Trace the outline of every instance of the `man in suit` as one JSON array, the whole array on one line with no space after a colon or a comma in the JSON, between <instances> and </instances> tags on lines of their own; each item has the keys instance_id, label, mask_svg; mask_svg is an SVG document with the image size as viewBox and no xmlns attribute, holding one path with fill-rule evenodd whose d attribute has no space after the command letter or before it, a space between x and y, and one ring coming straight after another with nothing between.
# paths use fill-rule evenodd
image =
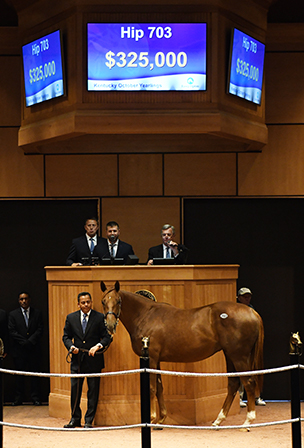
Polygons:
<instances>
[{"instance_id":1,"label":"man in suit","mask_svg":"<svg viewBox=\"0 0 304 448\"><path fill-rule=\"evenodd\" d=\"M19 307L9 313L8 322L9 333L12 340L10 352L12 354L16 370L23 371L40 372L40 361L41 357L40 342L43 331L43 321L41 311L30 306L31 299L29 293L25 292L21 292L18 297ZM24 397L25 381L25 377L20 375L16 375L16 382L15 401L11 404L16 406L22 404ZM39 377L35 376L31 376L31 398L34 405L41 405L40 396Z\"/></svg>"},{"instance_id":2,"label":"man in suit","mask_svg":"<svg viewBox=\"0 0 304 448\"><path fill-rule=\"evenodd\" d=\"M78 296L78 304L79 310L68 315L65 324L63 338L63 342L69 352L72 353L71 368L71 373L99 373L104 367L104 357L102 353L98 354L98 352L107 347L111 342L111 337L106 328L104 322L104 315L92 309L92 299L90 293L86 292L81 292ZM63 427L67 428L81 427L81 412L80 403L84 378L71 378L71 421ZM85 416L85 428L91 428L96 412L98 402L100 379L99 377L87 377L88 391L87 395L88 399L87 410Z\"/></svg>"},{"instance_id":3,"label":"man in suit","mask_svg":"<svg viewBox=\"0 0 304 448\"><path fill-rule=\"evenodd\" d=\"M109 221L106 226L106 233L107 239L105 239L100 243L96 249L96 253L100 259L107 258L124 258L124 264L126 264L129 255L134 255L133 247L129 244L120 240L119 238L120 234L120 229L118 223L114 221Z\"/></svg>"},{"instance_id":4,"label":"man in suit","mask_svg":"<svg viewBox=\"0 0 304 448\"><path fill-rule=\"evenodd\" d=\"M162 227L161 232L162 244L149 248L147 265L153 265L153 259L156 258L172 259L172 264L185 264L187 260L189 249L185 246L174 241L173 240L175 236L175 227L169 224L166 224Z\"/></svg>"},{"instance_id":5,"label":"man in suit","mask_svg":"<svg viewBox=\"0 0 304 448\"><path fill-rule=\"evenodd\" d=\"M90 218L85 221L84 227L86 232L83 236L73 239L67 259L66 264L71 266L92 265L92 258L97 257L96 250L97 246L102 242L106 242L106 239L98 236L97 233L99 227L97 218Z\"/></svg>"}]
</instances>

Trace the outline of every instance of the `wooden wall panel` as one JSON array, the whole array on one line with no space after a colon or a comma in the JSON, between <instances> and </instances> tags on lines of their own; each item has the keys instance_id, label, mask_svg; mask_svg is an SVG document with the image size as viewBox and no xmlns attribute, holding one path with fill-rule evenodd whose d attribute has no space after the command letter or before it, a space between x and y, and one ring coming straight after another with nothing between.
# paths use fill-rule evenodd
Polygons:
<instances>
[{"instance_id":1,"label":"wooden wall panel","mask_svg":"<svg viewBox=\"0 0 304 448\"><path fill-rule=\"evenodd\" d=\"M119 193L123 196L160 196L163 192L163 171L162 154L130 154L128 155L121 155L119 158Z\"/></svg>"},{"instance_id":2,"label":"wooden wall panel","mask_svg":"<svg viewBox=\"0 0 304 448\"><path fill-rule=\"evenodd\" d=\"M20 81L21 65L21 60L20 56L0 56L0 64L1 68L0 73L0 102L1 106L0 111L0 122L1 126L20 126L21 113L21 85Z\"/></svg>"},{"instance_id":3,"label":"wooden wall panel","mask_svg":"<svg viewBox=\"0 0 304 448\"><path fill-rule=\"evenodd\" d=\"M173 157L170 155L165 155L164 169L165 175L165 194L168 195L232 195L236 194L236 184L235 180L236 174L236 154L178 154Z\"/></svg>"},{"instance_id":4,"label":"wooden wall panel","mask_svg":"<svg viewBox=\"0 0 304 448\"><path fill-rule=\"evenodd\" d=\"M25 156L23 150L18 148L17 139L18 128L0 128L0 197L5 197L9 198L14 197L42 197L44 192L43 175L43 156L39 155L29 156Z\"/></svg>"},{"instance_id":5,"label":"wooden wall panel","mask_svg":"<svg viewBox=\"0 0 304 448\"><path fill-rule=\"evenodd\" d=\"M46 195L53 197L61 197L68 196L72 197L79 196L102 196L104 195L113 196L117 195L117 157L114 155L80 155L62 156L46 156L45 169L46 167Z\"/></svg>"},{"instance_id":6,"label":"wooden wall panel","mask_svg":"<svg viewBox=\"0 0 304 448\"><path fill-rule=\"evenodd\" d=\"M270 140L268 145L263 149L262 153L249 153L239 154L238 173L238 177L239 195L253 195L257 196L266 195L304 195L304 179L303 175L304 157L304 126L271 126L269 129Z\"/></svg>"},{"instance_id":7,"label":"wooden wall panel","mask_svg":"<svg viewBox=\"0 0 304 448\"><path fill-rule=\"evenodd\" d=\"M148 255L148 249L153 246L161 243L160 231L162 226L167 223L174 225L176 229L176 235L177 241L180 241L180 202L178 198L102 198L101 212L102 226L101 228L102 236L105 236L105 231L106 223L111 220L115 220L119 223L121 230L121 239L132 245L135 253L140 259L140 263L146 263Z\"/></svg>"},{"instance_id":8,"label":"wooden wall panel","mask_svg":"<svg viewBox=\"0 0 304 448\"><path fill-rule=\"evenodd\" d=\"M267 105L266 112L266 123L304 123L304 66L303 61L304 55L304 51L300 52L284 53L285 52L266 53L265 61L266 81L266 101Z\"/></svg>"}]
</instances>

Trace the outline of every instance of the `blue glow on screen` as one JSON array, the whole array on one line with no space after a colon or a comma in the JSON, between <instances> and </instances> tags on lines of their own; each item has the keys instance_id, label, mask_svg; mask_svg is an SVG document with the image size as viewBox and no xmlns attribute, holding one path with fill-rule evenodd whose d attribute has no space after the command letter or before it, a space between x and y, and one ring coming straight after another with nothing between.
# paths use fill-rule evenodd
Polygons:
<instances>
[{"instance_id":1,"label":"blue glow on screen","mask_svg":"<svg viewBox=\"0 0 304 448\"><path fill-rule=\"evenodd\" d=\"M148 90L155 91L178 90L206 90L206 23L185 24L177 23L172 24L158 23L147 24L115 23L88 23L87 27L88 61L88 91L105 91Z\"/></svg>"},{"instance_id":2,"label":"blue glow on screen","mask_svg":"<svg viewBox=\"0 0 304 448\"><path fill-rule=\"evenodd\" d=\"M26 106L30 106L50 99L64 95L63 69L60 36L60 30L44 36L22 47L24 78Z\"/></svg>"},{"instance_id":3,"label":"blue glow on screen","mask_svg":"<svg viewBox=\"0 0 304 448\"><path fill-rule=\"evenodd\" d=\"M253 38L237 29L234 29L231 58L230 75L228 90L230 94L235 95L257 104L261 103L263 76L265 45Z\"/></svg>"}]
</instances>

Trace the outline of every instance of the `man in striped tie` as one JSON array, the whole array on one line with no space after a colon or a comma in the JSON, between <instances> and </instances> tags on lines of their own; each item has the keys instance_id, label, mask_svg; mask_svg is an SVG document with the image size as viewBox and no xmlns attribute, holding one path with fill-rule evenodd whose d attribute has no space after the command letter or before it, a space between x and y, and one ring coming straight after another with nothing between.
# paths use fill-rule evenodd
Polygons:
<instances>
[{"instance_id":1,"label":"man in striped tie","mask_svg":"<svg viewBox=\"0 0 304 448\"><path fill-rule=\"evenodd\" d=\"M71 368L71 373L99 373L104 367L104 357L101 351L111 343L111 338L104 324L104 315L92 309L92 299L89 292L82 292L78 294L78 306L79 310L68 314L65 324L63 338L63 342L69 352L72 353ZM71 378L71 421L63 427L70 428L80 427L82 414L80 404L82 390L84 378ZM84 428L91 428L93 424L98 402L100 379L99 377L87 377L88 391L88 401L87 410L84 417Z\"/></svg>"}]
</instances>

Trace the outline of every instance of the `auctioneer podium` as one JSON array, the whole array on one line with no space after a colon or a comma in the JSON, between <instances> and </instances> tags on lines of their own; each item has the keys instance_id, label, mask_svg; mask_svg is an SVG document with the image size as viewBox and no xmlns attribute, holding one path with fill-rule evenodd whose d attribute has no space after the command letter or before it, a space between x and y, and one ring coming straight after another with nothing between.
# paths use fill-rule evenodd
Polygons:
<instances>
[{"instance_id":1,"label":"auctioneer podium","mask_svg":"<svg viewBox=\"0 0 304 448\"><path fill-rule=\"evenodd\" d=\"M78 309L77 304L78 292L89 291L93 299L93 308L102 312L100 282L104 281L109 288L118 279L122 289L134 292L140 289L147 289L155 295L158 301L166 302L181 308L192 308L223 300L235 301L238 265L129 266L46 267L49 296L50 373L69 373L69 365L66 361L67 352L62 341L63 329L66 315ZM196 425L213 420L220 410L226 395L227 378L196 378L163 375L164 396L168 411L167 424ZM118 375L101 378L99 402L95 420L96 425L103 426L135 424L140 422L140 400L139 373L124 375ZM134 369L139 369L139 358L133 353L128 333L120 321L112 344L105 354L105 372L115 372ZM70 378L52 377L49 401L49 411L51 416L70 419ZM207 372L214 373L226 371L224 355L220 352L206 360L194 363L162 363L161 369L185 372ZM236 399L230 413L238 413L239 403ZM84 386L82 401L84 411L86 408L86 390Z\"/></svg>"}]
</instances>

